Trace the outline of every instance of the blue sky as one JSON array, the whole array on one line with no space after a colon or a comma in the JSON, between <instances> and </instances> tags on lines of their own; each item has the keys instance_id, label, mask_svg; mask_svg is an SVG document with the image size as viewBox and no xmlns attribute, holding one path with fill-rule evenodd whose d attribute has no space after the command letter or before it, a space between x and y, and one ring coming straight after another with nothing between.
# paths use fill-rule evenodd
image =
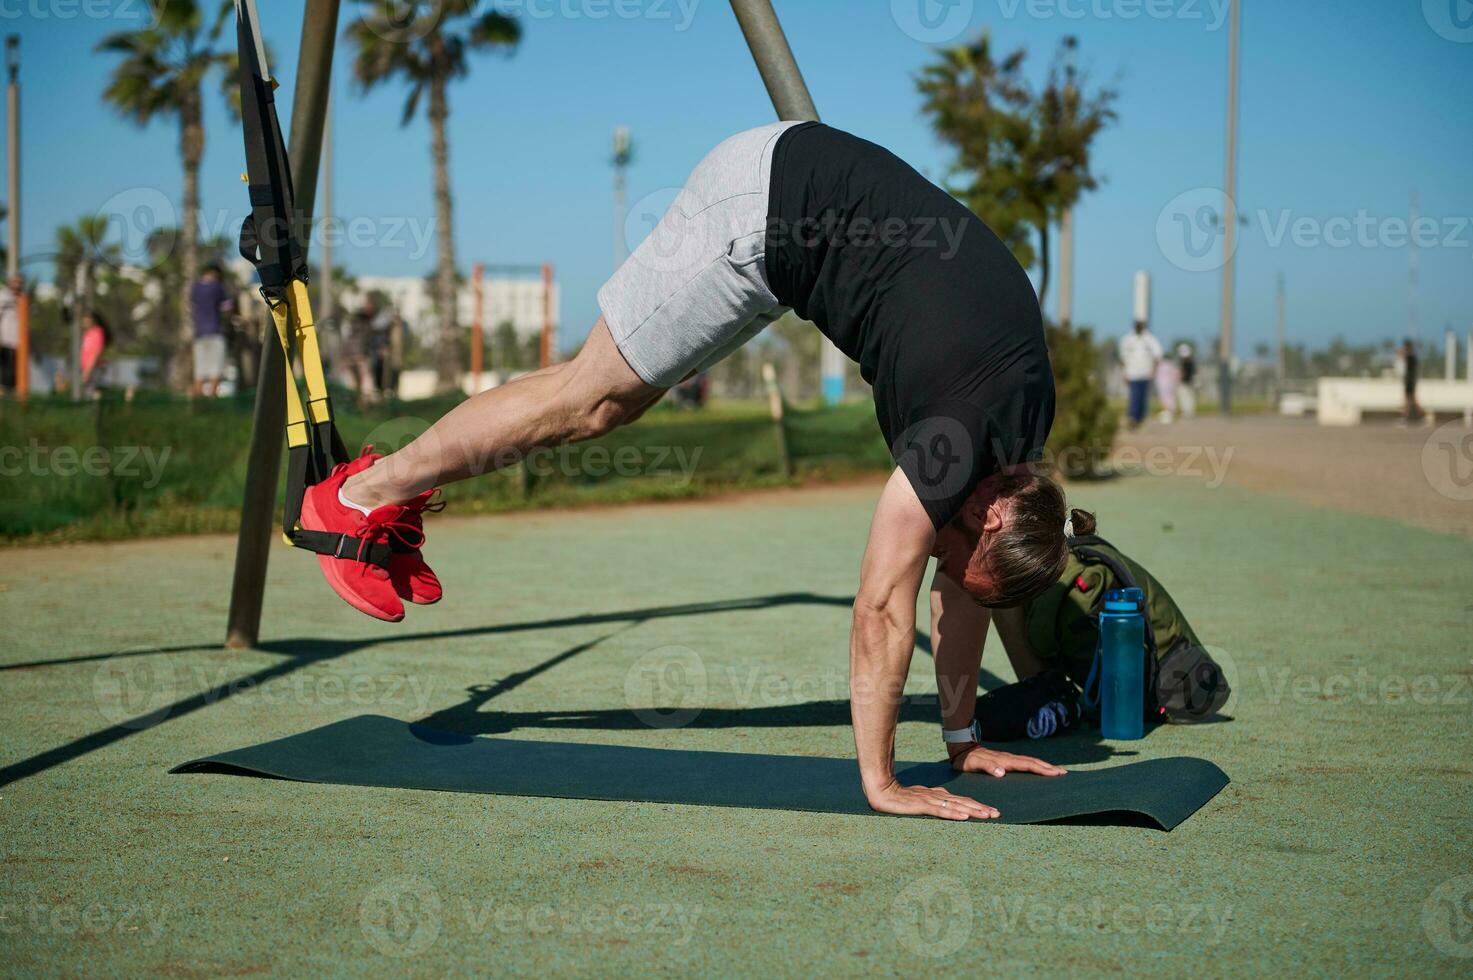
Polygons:
<instances>
[{"instance_id":1,"label":"blue sky","mask_svg":"<svg viewBox=\"0 0 1473 980\"><path fill-rule=\"evenodd\" d=\"M1423 216L1418 321L1424 339L1473 326L1473 98L1473 6L1466 0L1245 0L1243 18L1239 209L1250 217L1238 253L1238 353L1273 337L1274 277L1288 277L1290 335L1322 342L1338 332L1360 341L1402 334L1408 321L1408 253L1404 222L1415 189ZM931 39L954 40L986 27L1004 50L1024 45L1040 71L1066 33L1080 37L1080 64L1120 89L1119 120L1097 143L1097 169L1107 181L1077 209L1076 320L1113 332L1128 325L1134 271L1153 272L1157 332L1205 339L1217 333L1220 276L1212 253L1197 261L1178 226L1223 183L1227 45L1224 0L777 0L776 6L825 121L884 144L934 178L944 174L948 157L920 115L912 78L932 55ZM580 338L596 316L595 291L611 269L614 235L608 145L615 125L630 125L638 152L629 176L631 203L677 185L708 149L733 131L771 121L772 111L728 5L720 0L483 0L523 20L524 43L512 58L479 57L469 78L453 87L450 141L459 263L553 261L563 287L563 339ZM0 29L23 37L25 254L47 250L56 225L122 203L178 202L177 129L166 121L141 131L103 106L100 96L112 59L91 50L110 31L136 28L148 13L143 0L18 0L0 7ZM337 60L337 214L369 231L364 243L343 248L340 259L358 274L423 274L435 262L429 222L433 212L427 124L398 125L404 90L394 85L361 97L348 82L348 48ZM212 89L202 193L207 228L232 232L245 212L240 138ZM293 79L302 0L259 0L265 31L289 91Z\"/></svg>"}]
</instances>

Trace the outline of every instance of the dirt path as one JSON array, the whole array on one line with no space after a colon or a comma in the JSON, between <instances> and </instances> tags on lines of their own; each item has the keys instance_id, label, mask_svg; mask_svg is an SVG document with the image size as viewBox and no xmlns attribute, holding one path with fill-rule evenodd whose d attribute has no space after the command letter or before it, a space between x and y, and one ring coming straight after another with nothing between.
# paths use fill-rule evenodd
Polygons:
<instances>
[{"instance_id":1,"label":"dirt path","mask_svg":"<svg viewBox=\"0 0 1473 980\"><path fill-rule=\"evenodd\" d=\"M1380 516L1427 528L1473 536L1473 431L1456 422L1435 428L1375 425L1347 428L1320 426L1311 420L1256 417L1231 419L1203 418L1167 425L1154 422L1134 433L1122 433L1116 444L1116 464L1126 470L1166 473L1282 493L1313 504Z\"/></svg>"}]
</instances>

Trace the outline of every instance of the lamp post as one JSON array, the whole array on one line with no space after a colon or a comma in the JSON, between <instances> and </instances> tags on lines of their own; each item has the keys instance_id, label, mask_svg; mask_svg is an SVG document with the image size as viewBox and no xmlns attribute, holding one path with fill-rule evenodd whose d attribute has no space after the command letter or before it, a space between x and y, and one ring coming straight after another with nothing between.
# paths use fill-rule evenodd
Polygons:
<instances>
[{"instance_id":1,"label":"lamp post","mask_svg":"<svg viewBox=\"0 0 1473 980\"><path fill-rule=\"evenodd\" d=\"M7 250L6 274L7 282L20 276L20 234L21 212L20 177L20 139L19 34L10 34L5 41L5 61L7 72ZM29 385L29 296L23 288L15 298L17 305L17 322L15 388L16 397L22 401L27 397Z\"/></svg>"},{"instance_id":2,"label":"lamp post","mask_svg":"<svg viewBox=\"0 0 1473 980\"><path fill-rule=\"evenodd\" d=\"M627 244L625 238L625 225L627 214L626 196L627 190L627 169L632 159L632 144L628 126L621 125L615 128L611 161L614 169L614 221L613 266L617 270L627 256Z\"/></svg>"},{"instance_id":3,"label":"lamp post","mask_svg":"<svg viewBox=\"0 0 1473 980\"><path fill-rule=\"evenodd\" d=\"M1219 370L1220 407L1222 414L1227 415L1231 412L1235 267L1234 256L1238 220L1236 209L1239 50L1240 20L1240 0L1230 0L1229 58L1225 178L1223 218L1223 252Z\"/></svg>"}]
</instances>

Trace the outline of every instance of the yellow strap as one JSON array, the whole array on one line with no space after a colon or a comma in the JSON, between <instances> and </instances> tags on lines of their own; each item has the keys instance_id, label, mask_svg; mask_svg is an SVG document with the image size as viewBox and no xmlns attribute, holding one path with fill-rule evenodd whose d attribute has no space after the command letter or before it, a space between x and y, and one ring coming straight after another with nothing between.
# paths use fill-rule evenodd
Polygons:
<instances>
[{"instance_id":1,"label":"yellow strap","mask_svg":"<svg viewBox=\"0 0 1473 980\"><path fill-rule=\"evenodd\" d=\"M298 349L302 362L310 412L313 423L329 422L331 417L326 384L309 296L306 283L300 280L293 280L288 287L289 304L293 318Z\"/></svg>"},{"instance_id":2,"label":"yellow strap","mask_svg":"<svg viewBox=\"0 0 1473 980\"><path fill-rule=\"evenodd\" d=\"M304 413L293 371L289 335L290 310L287 304L278 304L271 307L271 313L284 354L287 423L286 428L288 446L294 448L307 445L308 440Z\"/></svg>"}]
</instances>

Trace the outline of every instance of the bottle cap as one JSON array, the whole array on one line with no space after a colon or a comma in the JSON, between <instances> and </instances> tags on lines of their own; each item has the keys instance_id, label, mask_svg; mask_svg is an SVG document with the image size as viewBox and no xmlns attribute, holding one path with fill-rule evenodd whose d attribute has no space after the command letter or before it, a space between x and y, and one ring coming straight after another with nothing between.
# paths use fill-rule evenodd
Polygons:
<instances>
[{"instance_id":1,"label":"bottle cap","mask_svg":"<svg viewBox=\"0 0 1473 980\"><path fill-rule=\"evenodd\" d=\"M1106 592L1104 607L1104 611L1110 613L1122 613L1126 614L1142 612L1144 604L1144 598L1143 591L1137 587L1126 589L1113 589Z\"/></svg>"}]
</instances>

